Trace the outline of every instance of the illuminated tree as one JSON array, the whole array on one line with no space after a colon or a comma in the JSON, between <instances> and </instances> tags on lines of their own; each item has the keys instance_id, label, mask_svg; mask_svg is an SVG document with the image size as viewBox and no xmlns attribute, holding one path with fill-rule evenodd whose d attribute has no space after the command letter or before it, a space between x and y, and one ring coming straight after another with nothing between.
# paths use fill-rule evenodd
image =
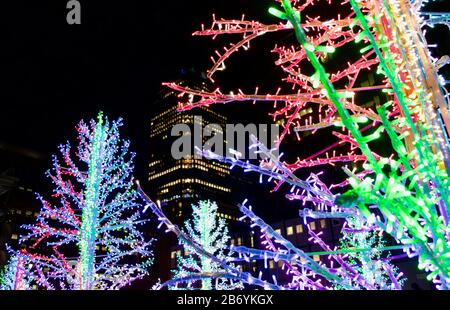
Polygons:
<instances>
[{"instance_id":1,"label":"illuminated tree","mask_svg":"<svg viewBox=\"0 0 450 310\"><path fill-rule=\"evenodd\" d=\"M145 222L140 211L141 204L133 187L132 176L134 154L128 152L130 142L119 138L119 127L123 124L121 119L111 122L100 113L96 121L92 120L88 123L81 121L77 127L78 139L78 147L74 151L68 142L59 147L61 158L53 156L53 169L47 173L55 187L51 202L39 196L43 206L35 224L23 226L28 232L20 241L29 246L20 253L33 265L35 277L38 285L48 289L56 288L89 290L96 289L118 289L147 274L152 254L150 248L151 240L147 242L139 229Z\"/></svg>"},{"instance_id":2,"label":"illuminated tree","mask_svg":"<svg viewBox=\"0 0 450 310\"><path fill-rule=\"evenodd\" d=\"M27 261L19 255L13 255L10 259L8 263L4 268L3 272L0 273L0 290L31 290L31 284L30 273L25 263Z\"/></svg>"},{"instance_id":3,"label":"illuminated tree","mask_svg":"<svg viewBox=\"0 0 450 310\"><path fill-rule=\"evenodd\" d=\"M270 289L274 290L281 289L281 287L261 279L261 277L255 277L248 273L242 271L231 263L230 264L231 256L221 260L215 255L204 249L201 245L194 241L191 237L170 221L158 205L154 203L142 189L139 184L139 182L136 182L138 192L141 198L147 202L146 209L150 209L157 218L160 223L158 227L164 226L167 232L175 233L180 243L187 245L190 248L198 255L210 259L210 261L218 265L224 271L220 272L201 274L191 274L184 278L178 278L172 279L163 283L159 282L153 286L153 289L160 289L166 287L174 286L179 283L206 279L211 278L229 279L263 287L265 289Z\"/></svg>"},{"instance_id":4,"label":"illuminated tree","mask_svg":"<svg viewBox=\"0 0 450 310\"><path fill-rule=\"evenodd\" d=\"M339 248L353 250L346 254L343 259L355 268L367 281L378 289L386 290L389 289L401 289L406 279L402 278L402 273L399 273L397 267L390 264L390 261L396 257L382 257L382 249L386 247L386 242L383 238L382 231L377 231L370 229L371 225L367 225L363 219L355 218L347 218L345 225L342 231L343 235L341 239L341 243ZM361 251L353 251L357 249L364 249Z\"/></svg>"},{"instance_id":5,"label":"illuminated tree","mask_svg":"<svg viewBox=\"0 0 450 310\"><path fill-rule=\"evenodd\" d=\"M206 251L217 257L218 259L225 260L229 255L227 248L227 244L230 240L227 225L224 219L218 217L218 207L215 202L207 201L200 201L198 205L192 204L192 219L185 222L184 231L189 237L192 240L199 245ZM212 274L220 274L224 271L217 262L212 261L210 258L196 254L194 249L188 243L181 241L184 249L188 254L188 257L177 256L178 269L173 272L174 279L185 279L191 275ZM218 278L213 282L210 278L206 278L200 281L186 281L184 288L194 289L200 286L201 290L210 290L212 289L225 290L243 288L241 283ZM174 286L175 289L179 287Z\"/></svg>"},{"instance_id":6,"label":"illuminated tree","mask_svg":"<svg viewBox=\"0 0 450 310\"><path fill-rule=\"evenodd\" d=\"M214 19L211 27L193 34L214 37L227 34L242 35L240 40L217 52L207 76L213 81L213 76L225 68L224 62L238 51L248 49L252 41L270 33L290 31L294 33L296 42L290 46L276 45L272 51L278 55L276 63L286 74L284 80L294 91L288 92L281 83L274 93L256 88L254 92L246 93L240 89L225 93L218 88L210 93L174 83L164 84L179 92L179 110L186 110L202 106L240 101L274 102L273 120L282 123L283 130L277 142L280 148L285 137L294 133L299 141L303 140L299 133L305 131L331 130L337 141L324 149L290 163L284 161L254 139L251 148L267 156L256 166L237 157L222 157L207 151L199 151L204 156L265 175L275 183L275 191L287 184L291 187L287 198L305 205L312 205L314 210L300 212L304 218L341 218L347 221L347 227L368 227L376 233L389 233L398 245L392 247L402 249L410 257L419 257L419 268L429 272L428 279L433 280L437 288L446 289L450 287L450 231L449 227L450 187L450 158L448 138L450 127L450 118L447 99L437 72L446 62L445 57L438 61L432 61L421 28L421 21L428 20L425 24L448 23L448 17L419 13L422 1L412 4L405 0L351 0L339 3L341 14L334 19L310 18L307 13L318 1L279 0L269 12L283 22L268 25L255 21ZM311 265L297 275L302 287L327 288L309 280L317 274L344 288L355 288L355 282L348 277L353 273L358 280L357 287L376 288L361 274L344 261L337 250L331 249L310 229L311 241L318 244L341 264L340 270L315 265L300 251L275 234L264 222L246 208L241 208L254 225L270 232L270 237L285 246L284 251L277 247L271 252L252 249L233 249L243 255L280 258L298 264L300 256ZM298 171L327 165L341 167L347 176L341 183L326 185L313 173L304 181L295 175ZM341 49L352 59L339 61L347 67L327 67L327 59ZM372 84L359 86L363 71L374 71L377 75ZM365 107L359 101L364 92L379 99L372 107ZM391 150L391 155L383 155L374 144L380 137ZM385 270L395 288L397 279L389 270ZM385 280L379 279L378 287L384 286ZM351 50L359 51L359 56L355 57ZM352 170L345 166L349 163L354 164Z\"/></svg>"}]
</instances>

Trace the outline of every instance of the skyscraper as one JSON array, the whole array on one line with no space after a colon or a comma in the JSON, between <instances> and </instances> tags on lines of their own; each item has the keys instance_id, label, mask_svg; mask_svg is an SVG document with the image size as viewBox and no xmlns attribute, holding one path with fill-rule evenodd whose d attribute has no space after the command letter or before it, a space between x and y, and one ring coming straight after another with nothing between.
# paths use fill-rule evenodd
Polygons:
<instances>
[{"instance_id":1,"label":"skyscraper","mask_svg":"<svg viewBox=\"0 0 450 310\"><path fill-rule=\"evenodd\" d=\"M196 125L200 130L209 124L218 124L215 130L219 131L226 127L226 117L208 108L202 108L181 112L177 111L177 98L171 90L163 90L153 106L156 115L150 119L150 156L148 166L149 171L148 178L149 190L160 203L167 213L173 215L175 220L182 220L190 211L190 204L199 200L209 199L218 202L221 216L228 219L237 219L237 208L231 206L231 183L230 172L225 164L195 156L194 141L192 135L191 155L178 159L174 158L171 152L173 144L180 136L172 136L172 128L176 125L181 124L189 126L191 132L182 133L191 136ZM190 87L208 91L208 82L200 77L194 76L185 81ZM202 138L202 144L206 139Z\"/></svg>"}]
</instances>

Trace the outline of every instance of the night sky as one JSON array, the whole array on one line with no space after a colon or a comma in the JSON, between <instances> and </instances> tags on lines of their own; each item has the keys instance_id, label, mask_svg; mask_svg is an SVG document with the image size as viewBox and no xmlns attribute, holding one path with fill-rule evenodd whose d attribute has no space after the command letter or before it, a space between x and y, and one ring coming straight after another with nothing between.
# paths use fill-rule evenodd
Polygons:
<instances>
[{"instance_id":1,"label":"night sky","mask_svg":"<svg viewBox=\"0 0 450 310\"><path fill-rule=\"evenodd\" d=\"M112 118L123 117L125 121L124 134L132 143L133 149L138 152L138 160L142 159L140 151L144 149L149 129L149 119L152 115L152 103L161 89L161 82L178 79L183 68L194 68L199 71L205 71L210 64L209 56L215 49L208 38L192 38L191 33L200 28L200 24L210 22L212 13L229 18L240 16L241 7L250 16L264 15L270 1L250 0L235 1L235 7L227 1L198 0L194 1L97 1L82 1L82 25L70 25L66 23L66 1L9 1L2 10L3 31L1 64L2 88L0 99L2 103L0 141L4 145L27 148L47 156L55 152L58 144L74 137L74 125L81 119L93 118L100 109ZM250 66L247 71L240 72L238 76L244 83L249 81L255 68ZM136 173L145 173L141 168Z\"/></svg>"},{"instance_id":2,"label":"night sky","mask_svg":"<svg viewBox=\"0 0 450 310\"><path fill-rule=\"evenodd\" d=\"M43 193L52 191L51 182L45 176L45 171L51 167L51 154L57 154L57 146L68 141L74 143L76 138L74 127L81 119L90 120L101 110L111 118L124 117L124 125L121 132L122 137L131 140L131 149L137 153L135 176L143 181L147 176L149 120L155 113L152 105L162 90L161 83L178 79L182 70L194 68L197 72L206 71L211 65L210 56L229 39L212 41L209 37L192 37L192 32L199 30L202 23L209 25L213 14L226 18L239 18L243 12L247 17L269 23L278 22L267 13L267 8L274 3L270 0L236 0L232 1L214 0L176 1L81 1L82 25L68 25L66 21L66 1L11 1L3 5L2 14L3 27L1 64L2 88L0 95L2 110L0 114L0 153L9 155L6 160L1 156L0 173L13 165L17 174L32 186L34 191ZM251 89L258 85L270 90L279 87L271 81L280 79L282 73L272 64L276 57L270 51L274 44L270 41L267 49L264 40L257 40L250 51L228 60L226 74L216 75L217 82L225 87ZM219 108L223 112L234 117L231 122L270 122L267 113L272 106L239 105ZM25 154L39 159L31 163L15 154ZM269 193L269 187L262 192Z\"/></svg>"},{"instance_id":3,"label":"night sky","mask_svg":"<svg viewBox=\"0 0 450 310\"><path fill-rule=\"evenodd\" d=\"M24 148L33 151L35 155L42 158L42 166L32 173L40 180L45 180L44 171L50 167L50 154L56 154L58 144L75 138L74 127L80 119L91 119L100 109L111 118L124 117L125 123L122 134L132 142L132 149L137 152L137 166L134 174L142 180L146 175L149 120L153 114L152 104L161 90L161 82L177 80L182 69L194 68L198 71L206 71L211 64L210 57L216 48L221 48L220 40L213 42L207 37L192 37L191 32L200 29L201 22L209 25L212 13L225 18L239 18L243 12L250 19L256 19L268 23L278 22L266 12L275 1L269 0L256 0L128 1L80 1L82 6L82 25L70 25L66 23L66 1L41 0L37 1L8 1L2 4L2 51L0 71L2 78L0 97L1 106L0 119L0 149ZM272 63L276 56L270 52L275 43L265 39L255 41L251 50L234 57L227 64L226 75L218 74L217 81L226 87L233 88L253 89L257 84L269 91L277 88L282 74ZM269 122L267 112L271 105L259 107L239 104L224 110L233 115L240 115L232 122L249 121L251 116L263 122ZM449 40L444 40L439 54L450 53ZM443 37L439 29L434 33L434 39ZM318 7L318 12L322 15L328 12ZM289 40L290 33L284 39Z\"/></svg>"}]
</instances>

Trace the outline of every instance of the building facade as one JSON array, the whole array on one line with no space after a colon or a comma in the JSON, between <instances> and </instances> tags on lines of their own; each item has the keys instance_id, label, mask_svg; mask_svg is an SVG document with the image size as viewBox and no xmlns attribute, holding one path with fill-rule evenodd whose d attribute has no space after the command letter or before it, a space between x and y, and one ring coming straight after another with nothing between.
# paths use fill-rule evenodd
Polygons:
<instances>
[{"instance_id":1,"label":"building facade","mask_svg":"<svg viewBox=\"0 0 450 310\"><path fill-rule=\"evenodd\" d=\"M206 159L196 155L194 136L196 130L203 130L207 125L216 124L214 130L220 133L226 125L227 118L209 108L204 107L182 112L177 110L177 97L172 91L163 91L153 105L155 114L150 121L150 149L147 180L149 191L152 195L161 205L164 211L175 221L182 221L191 211L190 204L202 200L212 200L217 202L224 218L232 219L237 217L237 208L232 205L231 193L232 193L230 172L226 164ZM172 149L176 140L180 139L181 135L188 135L191 140L189 154L180 158L173 156ZM190 86L205 90L209 88L206 80L199 79L197 80L189 80ZM185 125L190 128L190 132L178 133L172 133L172 128L177 125ZM202 135L201 140L202 146L208 138Z\"/></svg>"},{"instance_id":2,"label":"building facade","mask_svg":"<svg viewBox=\"0 0 450 310\"><path fill-rule=\"evenodd\" d=\"M205 145L209 137L202 135L201 140L194 141L194 130L203 130L205 126L214 124L214 131L220 134L227 124L227 117L210 108L203 107L181 112L177 110L177 95L173 92L164 88L152 105L153 115L150 119L148 169L148 175L145 183L146 191L153 200L157 202L168 217L176 224L182 226L183 222L191 216L192 210L191 204L196 203L200 200L210 200L216 202L218 206L218 215L233 224L229 227L231 231L239 231L242 225L237 221L240 216L236 198L233 194L237 185L241 182L249 182L231 173L227 165L222 163L195 156L195 144ZM153 278L169 279L174 265L171 257L175 257L175 251L182 251L175 236L161 233L157 238ZM190 154L177 159L172 153L174 142L181 137L181 134L185 134L191 138ZM210 86L208 81L199 76L190 74L183 83L188 83L189 87L207 91ZM182 125L190 128L190 132L171 134L175 125Z\"/></svg>"},{"instance_id":3,"label":"building facade","mask_svg":"<svg viewBox=\"0 0 450 310\"><path fill-rule=\"evenodd\" d=\"M35 192L38 191L39 177L42 173L46 158L42 155L30 150L23 149L7 145L3 145L0 149L0 267L4 265L8 258L9 254L7 250L7 245L13 249L20 249L19 243L20 234L24 232L20 229L23 224L30 224L34 222L38 214L40 207L40 202L36 198Z\"/></svg>"}]
</instances>

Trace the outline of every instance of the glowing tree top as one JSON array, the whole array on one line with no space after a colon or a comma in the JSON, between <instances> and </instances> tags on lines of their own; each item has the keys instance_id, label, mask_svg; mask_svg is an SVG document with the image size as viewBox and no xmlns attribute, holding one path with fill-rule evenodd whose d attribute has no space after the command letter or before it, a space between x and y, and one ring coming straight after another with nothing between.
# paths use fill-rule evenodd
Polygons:
<instances>
[{"instance_id":1,"label":"glowing tree top","mask_svg":"<svg viewBox=\"0 0 450 310\"><path fill-rule=\"evenodd\" d=\"M71 289L118 289L147 274L152 254L149 248L152 240L147 241L139 229L145 222L140 211L140 204L136 192L133 188L132 177L134 154L128 151L130 142L119 138L119 127L123 124L121 119L111 122L100 113L96 121L92 120L88 123L81 121L77 127L78 145L74 151L69 143L59 146L61 157L53 156L53 169L47 173L55 187L51 202L39 196L43 206L35 224L23 226L28 232L20 242L30 245L20 253L34 266L34 273L38 285L48 289L56 288Z\"/></svg>"},{"instance_id":2,"label":"glowing tree top","mask_svg":"<svg viewBox=\"0 0 450 310\"><path fill-rule=\"evenodd\" d=\"M446 62L445 57L437 61L431 57L421 27L426 17L419 12L420 4L413 5L405 0L350 0L337 4L342 12L333 19L310 18L307 11L319 3L314 0L298 1L281 0L268 11L282 22L268 25L255 21L214 19L211 26L193 34L213 37L226 34L242 37L238 42L225 47L223 51L217 51L207 77L211 78L225 67L224 62L237 51L249 49L251 41L273 32L294 31L296 42L291 45L278 44L271 50L279 56L275 64L287 74L275 92L269 93L256 87L254 92L246 93L239 89L225 94L218 88L210 93L174 83L165 84L180 93L179 110L237 101L274 102L273 119L282 123L283 129L278 141L280 147L285 136L294 133L301 141L300 131L316 132L320 129L330 128L337 141L324 149L289 163L274 155L256 140L252 147L255 151L265 153L267 157L257 166L236 158L224 158L207 151L201 152L205 156L266 175L278 189L284 184L290 184L289 199L313 205L315 210L301 213L305 217L332 217L347 218L349 214L362 216L364 225L392 235L410 257L419 256L419 268L425 269L438 288L448 288L450 284L450 229L449 224L450 192L450 156L448 139L450 127L450 115L448 111L448 99L437 72ZM342 167L347 176L341 183L326 187L315 174L303 181L294 174L301 170L326 165ZM328 59L342 49L340 57L351 57L340 61L346 68L335 66L327 68ZM372 82L359 86L363 78L362 72L369 70L377 74ZM391 155L382 155L375 141L381 138L387 140L385 147L390 149ZM378 98L372 107L362 105L363 92ZM344 166L348 163L359 163L352 171ZM341 195L331 191L334 187L346 192ZM359 51L357 57L350 51ZM286 84L291 86L291 91L287 91ZM337 12L334 7L327 12Z\"/></svg>"}]
</instances>

